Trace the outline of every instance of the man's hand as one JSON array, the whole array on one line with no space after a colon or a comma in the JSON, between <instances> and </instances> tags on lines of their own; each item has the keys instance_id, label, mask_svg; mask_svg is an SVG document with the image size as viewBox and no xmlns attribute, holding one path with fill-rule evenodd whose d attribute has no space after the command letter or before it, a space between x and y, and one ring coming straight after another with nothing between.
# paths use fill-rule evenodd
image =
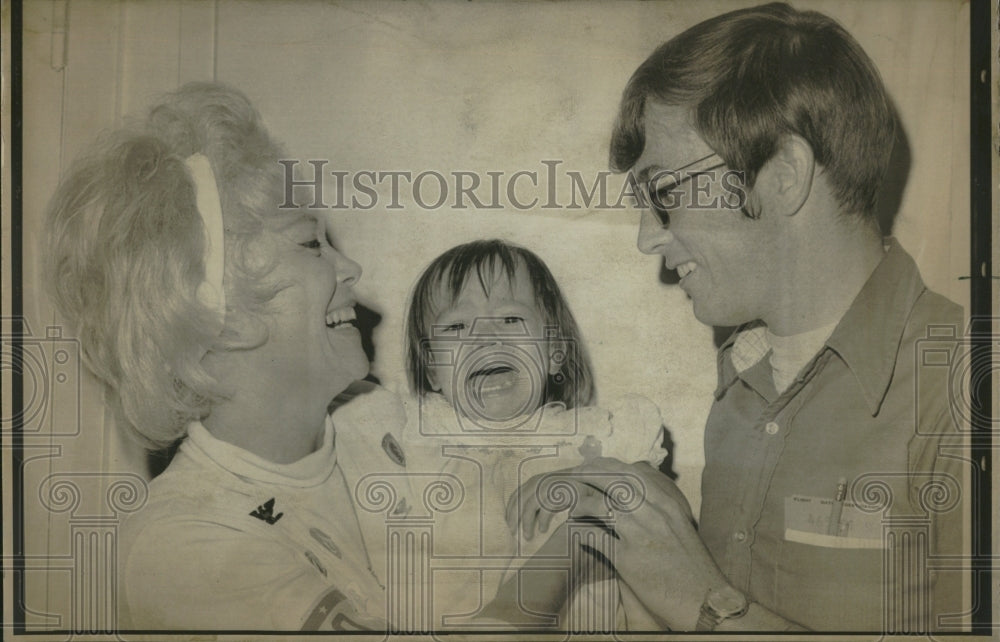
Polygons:
<instances>
[{"instance_id":1,"label":"man's hand","mask_svg":"<svg viewBox=\"0 0 1000 642\"><path fill-rule=\"evenodd\" d=\"M627 464L611 459L595 459L575 468L537 476L528 481L511 499L507 508L507 523L530 539L536 531L545 532L555 512L571 508L571 519L603 522L613 529L615 537L605 539L598 551L614 565L620 577L648 609L675 630L694 630L701 605L709 589L724 586L727 582L697 534L690 506L680 491L669 478L645 463ZM575 491L575 502L559 502Z\"/></svg>"}]
</instances>

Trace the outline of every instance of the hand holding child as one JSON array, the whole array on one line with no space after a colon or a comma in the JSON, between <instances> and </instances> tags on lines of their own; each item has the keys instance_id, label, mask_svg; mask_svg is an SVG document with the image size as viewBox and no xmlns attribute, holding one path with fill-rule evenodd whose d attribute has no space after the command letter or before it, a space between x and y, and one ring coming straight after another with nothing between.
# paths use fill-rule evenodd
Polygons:
<instances>
[{"instance_id":1,"label":"hand holding child","mask_svg":"<svg viewBox=\"0 0 1000 642\"><path fill-rule=\"evenodd\" d=\"M545 496L547 483L551 484L555 474L562 483L573 484L576 498L571 509L571 519L603 524L615 537L597 539L597 551L613 564L620 578L651 612L660 614L674 630L694 630L701 603L709 588L721 586L727 582L698 536L690 506L680 491L670 479L646 463L626 464L614 459L597 458L575 468L532 478L513 496L507 508L507 519L512 528L520 528L527 538L546 531L556 511Z\"/></svg>"}]
</instances>

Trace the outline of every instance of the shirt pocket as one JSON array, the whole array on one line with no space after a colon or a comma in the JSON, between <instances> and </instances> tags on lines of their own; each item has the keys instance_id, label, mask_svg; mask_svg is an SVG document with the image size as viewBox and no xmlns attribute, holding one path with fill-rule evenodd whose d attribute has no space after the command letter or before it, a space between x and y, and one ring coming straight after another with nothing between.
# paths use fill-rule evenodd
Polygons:
<instances>
[{"instance_id":1,"label":"shirt pocket","mask_svg":"<svg viewBox=\"0 0 1000 642\"><path fill-rule=\"evenodd\" d=\"M785 499L785 526L775 573L775 603L781 613L810 628L831 631L869 631L882 629L884 572L884 542L881 513L864 513L848 503L835 510L833 500L796 496ZM838 522L831 528L831 520Z\"/></svg>"}]
</instances>

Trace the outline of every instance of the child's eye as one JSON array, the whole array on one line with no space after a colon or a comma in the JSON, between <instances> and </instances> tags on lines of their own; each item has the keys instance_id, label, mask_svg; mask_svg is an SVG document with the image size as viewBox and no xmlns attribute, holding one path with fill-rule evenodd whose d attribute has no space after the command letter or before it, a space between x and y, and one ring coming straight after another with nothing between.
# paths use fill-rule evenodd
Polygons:
<instances>
[{"instance_id":1,"label":"child's eye","mask_svg":"<svg viewBox=\"0 0 1000 642\"><path fill-rule=\"evenodd\" d=\"M451 332L460 332L466 328L466 324L463 322L456 322L446 326L444 330Z\"/></svg>"},{"instance_id":2,"label":"child's eye","mask_svg":"<svg viewBox=\"0 0 1000 642\"><path fill-rule=\"evenodd\" d=\"M518 316L507 316L503 319L505 324L516 324L523 323L524 319Z\"/></svg>"},{"instance_id":3,"label":"child's eye","mask_svg":"<svg viewBox=\"0 0 1000 642\"><path fill-rule=\"evenodd\" d=\"M308 249L316 250L320 250L322 247L322 243L317 239L312 239L312 240L300 243L299 245Z\"/></svg>"}]
</instances>

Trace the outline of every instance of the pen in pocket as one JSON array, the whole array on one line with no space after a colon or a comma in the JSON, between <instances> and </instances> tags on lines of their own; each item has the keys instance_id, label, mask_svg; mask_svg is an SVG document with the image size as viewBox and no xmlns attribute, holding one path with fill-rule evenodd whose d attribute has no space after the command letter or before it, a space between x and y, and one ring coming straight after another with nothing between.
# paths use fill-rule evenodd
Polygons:
<instances>
[{"instance_id":1,"label":"pen in pocket","mask_svg":"<svg viewBox=\"0 0 1000 642\"><path fill-rule=\"evenodd\" d=\"M847 479L842 477L837 484L834 498L828 522L827 534L835 536L839 534L841 517L847 489Z\"/></svg>"}]
</instances>

